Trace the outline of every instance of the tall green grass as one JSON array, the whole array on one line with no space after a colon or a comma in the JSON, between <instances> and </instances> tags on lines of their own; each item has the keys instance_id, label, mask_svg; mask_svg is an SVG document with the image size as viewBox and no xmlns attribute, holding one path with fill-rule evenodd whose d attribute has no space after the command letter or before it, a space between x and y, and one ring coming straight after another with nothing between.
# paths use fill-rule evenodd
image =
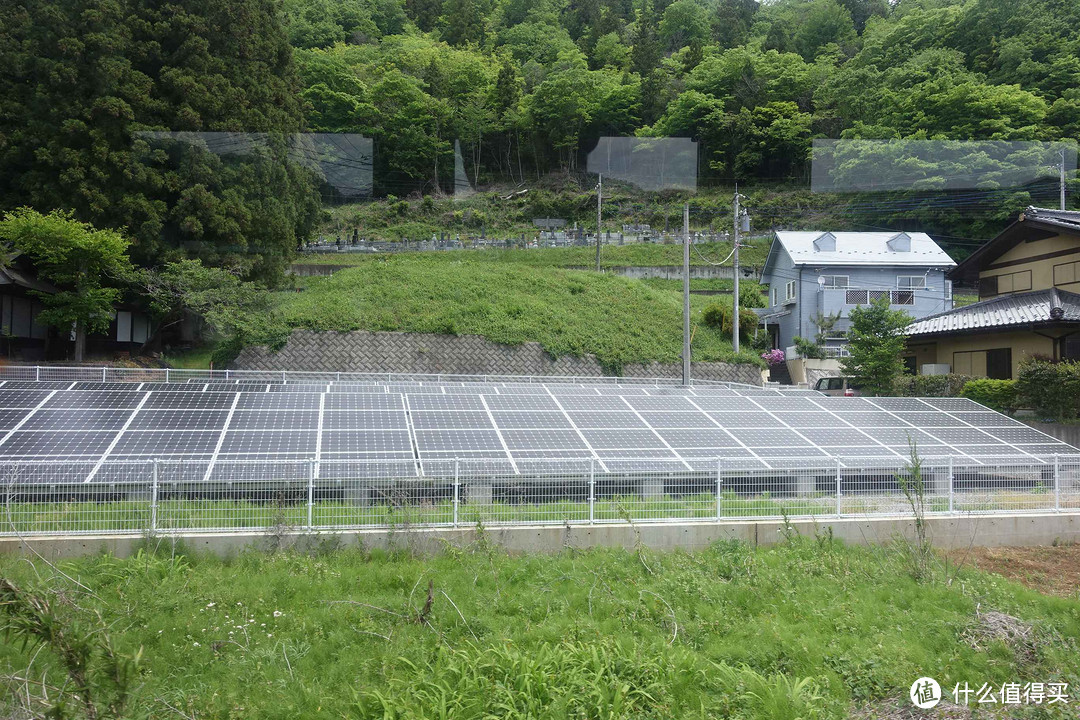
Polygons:
<instances>
[{"instance_id":1,"label":"tall green grass","mask_svg":"<svg viewBox=\"0 0 1080 720\"><path fill-rule=\"evenodd\" d=\"M471 257L452 259L439 254L385 257L334 273L332 277L306 279L301 292L280 293L275 313L262 337L252 338L253 342L280 342L290 329L300 328L318 331L390 331L482 336L495 342L512 345L536 341L554 357L593 354L608 371L618 374L627 363L675 363L680 361L682 344L682 293L655 289L625 278L580 271L487 262ZM728 337L701 324L702 309L711 302L732 302L728 299L693 296L691 306L695 327L692 349L696 361L735 361L762 364L757 355L749 350L735 356Z\"/></svg>"},{"instance_id":2,"label":"tall green grass","mask_svg":"<svg viewBox=\"0 0 1080 720\"><path fill-rule=\"evenodd\" d=\"M928 674L950 689L956 682L1079 682L1080 601L1041 596L997 577L964 568L916 584L895 552L885 548L848 548L823 535L759 548L729 541L685 552L566 549L557 555L505 555L481 532L476 543L424 558L409 553L410 535L402 531L392 552L336 549L333 536L316 537L306 551L246 552L227 560L188 553L164 540L129 560L100 555L54 565L0 555L0 575L27 589L48 589L54 599L100 615L119 652L142 654L141 673L129 715L144 718L290 718L600 718L623 719L744 718L749 719L846 718L854 706L905 699L913 679ZM978 609L1004 611L1034 625L1039 652L1025 661L999 642L977 650L964 640ZM48 653L0 642L0 675L56 681L59 661ZM9 683L0 692L0 715L10 708L17 697ZM1045 712L1040 717L1070 717L1071 706Z\"/></svg>"}]
</instances>

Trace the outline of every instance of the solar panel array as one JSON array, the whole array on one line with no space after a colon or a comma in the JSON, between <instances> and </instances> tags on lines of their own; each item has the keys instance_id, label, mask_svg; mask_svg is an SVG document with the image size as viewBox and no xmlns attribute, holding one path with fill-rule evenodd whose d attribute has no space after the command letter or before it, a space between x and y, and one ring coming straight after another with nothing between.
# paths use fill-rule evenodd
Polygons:
<instances>
[{"instance_id":1,"label":"solar panel array","mask_svg":"<svg viewBox=\"0 0 1080 720\"><path fill-rule=\"evenodd\" d=\"M442 475L452 460L500 460L513 468L539 460L592 459L599 473L678 466L686 470L705 470L720 457L754 468L772 468L840 457L842 462L907 459L911 439L925 456L953 455L973 464L992 464L1003 455L1048 462L1051 455L1076 453L1078 449L964 398L832 398L810 391L710 387L490 383L354 382L308 384L253 382L126 383L9 381L0 383L0 458L76 459L101 464L115 460L200 460L211 466L221 460L395 461L417 476ZM86 480L104 480L95 469Z\"/></svg>"}]
</instances>

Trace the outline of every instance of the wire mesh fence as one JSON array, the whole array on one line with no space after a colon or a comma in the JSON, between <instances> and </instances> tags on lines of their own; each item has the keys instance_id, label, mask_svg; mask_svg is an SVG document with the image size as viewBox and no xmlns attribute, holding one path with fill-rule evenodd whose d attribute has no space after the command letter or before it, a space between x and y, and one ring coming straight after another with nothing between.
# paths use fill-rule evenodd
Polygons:
<instances>
[{"instance_id":1,"label":"wire mesh fence","mask_svg":"<svg viewBox=\"0 0 1080 720\"><path fill-rule=\"evenodd\" d=\"M422 383L479 383L534 384L538 383L635 385L653 387L682 385L681 378L603 376L535 376L484 374L463 375L451 374L385 373L251 370L75 366L70 367L50 366L7 365L0 367L0 381L138 383L186 383L249 382L291 384L315 384L351 382ZM695 379L692 384L718 387L758 387L731 381Z\"/></svg>"},{"instance_id":2,"label":"wire mesh fence","mask_svg":"<svg viewBox=\"0 0 1080 720\"><path fill-rule=\"evenodd\" d=\"M496 459L390 460L272 460L14 461L0 465L4 493L0 535L41 535L223 532L236 531L327 531L364 528L461 527L474 525L575 524L626 522L719 521L752 518L863 517L910 515L917 504L927 515L1044 512L1080 512L1080 454L1041 459L1002 457L981 463L971 457L926 457L917 463L867 458L788 458L769 467L746 458L606 458L511 460Z\"/></svg>"}]
</instances>

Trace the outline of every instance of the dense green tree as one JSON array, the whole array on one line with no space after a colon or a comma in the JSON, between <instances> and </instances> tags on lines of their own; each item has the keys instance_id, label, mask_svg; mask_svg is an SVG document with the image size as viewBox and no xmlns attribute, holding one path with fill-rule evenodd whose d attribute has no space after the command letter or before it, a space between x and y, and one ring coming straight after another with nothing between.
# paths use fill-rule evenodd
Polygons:
<instances>
[{"instance_id":1,"label":"dense green tree","mask_svg":"<svg viewBox=\"0 0 1080 720\"><path fill-rule=\"evenodd\" d=\"M145 347L156 348L166 330L182 321L186 314L192 313L201 318L211 338L221 338L247 334L257 327L270 307L269 295L256 284L243 281L234 274L219 268L206 267L196 260L181 260L137 272L133 280L144 295L154 320L154 334L145 342Z\"/></svg>"},{"instance_id":2,"label":"dense green tree","mask_svg":"<svg viewBox=\"0 0 1080 720\"><path fill-rule=\"evenodd\" d=\"M237 0L229 3L195 0L180 5L134 0L45 1L0 9L0 63L6 68L0 79L0 201L6 208L27 204L45 210L62 207L100 228L124 228L133 241L131 256L143 263L166 256L195 256L215 264L229 264L249 275L268 275L280 271L289 253L308 233L315 217L317 199L311 174L289 161L287 137L303 126L301 101L290 49L274 4L268 0ZM187 136L191 141L164 141L142 130L261 133L259 147L225 155L207 151L207 137ZM209 136L209 144L221 146L221 136Z\"/></svg>"},{"instance_id":3,"label":"dense green tree","mask_svg":"<svg viewBox=\"0 0 1080 720\"><path fill-rule=\"evenodd\" d=\"M56 211L46 214L27 208L21 208L7 213L0 222L0 237L29 260L40 277L54 284L58 288L56 293L32 291L45 307L38 317L39 321L61 330L75 329L74 361L80 364L84 359L87 333L106 331L110 324L115 303L121 298L121 286L131 279L133 271L127 253L130 242L116 231L98 229L74 219L70 213Z\"/></svg>"},{"instance_id":4,"label":"dense green tree","mask_svg":"<svg viewBox=\"0 0 1080 720\"><path fill-rule=\"evenodd\" d=\"M854 308L849 313L851 327L848 333L848 346L849 356L842 359L841 364L845 373L862 385L863 392L873 396L894 394L895 382L904 373L903 354L907 337L903 331L913 321L912 317L902 310L891 310L888 297L882 297L868 305Z\"/></svg>"},{"instance_id":5,"label":"dense green tree","mask_svg":"<svg viewBox=\"0 0 1080 720\"><path fill-rule=\"evenodd\" d=\"M698 0L676 0L665 9L659 27L660 42L670 51L684 47L692 42L705 43L710 40L711 30L708 12L705 6Z\"/></svg>"},{"instance_id":6,"label":"dense green tree","mask_svg":"<svg viewBox=\"0 0 1080 720\"><path fill-rule=\"evenodd\" d=\"M653 0L644 0L643 7L639 12L635 24L634 37L631 55L631 66L634 71L643 76L647 75L654 71L657 66L662 55L662 48L659 33L659 21L654 8Z\"/></svg>"}]
</instances>

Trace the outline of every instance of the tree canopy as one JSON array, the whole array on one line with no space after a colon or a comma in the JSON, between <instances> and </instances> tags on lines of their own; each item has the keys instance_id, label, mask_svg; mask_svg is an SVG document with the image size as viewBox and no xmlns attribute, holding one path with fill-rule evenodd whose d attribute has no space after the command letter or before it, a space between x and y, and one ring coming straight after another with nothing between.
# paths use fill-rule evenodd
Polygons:
<instances>
[{"instance_id":1,"label":"tree canopy","mask_svg":"<svg viewBox=\"0 0 1080 720\"><path fill-rule=\"evenodd\" d=\"M1080 130L1080 0L779 0L765 4L744 0L254 0L153 3L148 0L44 0L0 7L0 208L70 209L79 220L124 231L132 240L131 257L142 265L193 257L250 277L273 274L318 220L318 177L290 155L288 134L299 131L358 133L374 139L374 193L381 196L452 189L455 143L461 146L465 172L471 182L523 182L548 172L580 170L584 155L602 135L693 136L703 144L699 184L808 178L810 147L815 138L1044 140L1075 139ZM244 152L222 152L213 135L155 135L159 133L257 133Z\"/></svg>"}]
</instances>

